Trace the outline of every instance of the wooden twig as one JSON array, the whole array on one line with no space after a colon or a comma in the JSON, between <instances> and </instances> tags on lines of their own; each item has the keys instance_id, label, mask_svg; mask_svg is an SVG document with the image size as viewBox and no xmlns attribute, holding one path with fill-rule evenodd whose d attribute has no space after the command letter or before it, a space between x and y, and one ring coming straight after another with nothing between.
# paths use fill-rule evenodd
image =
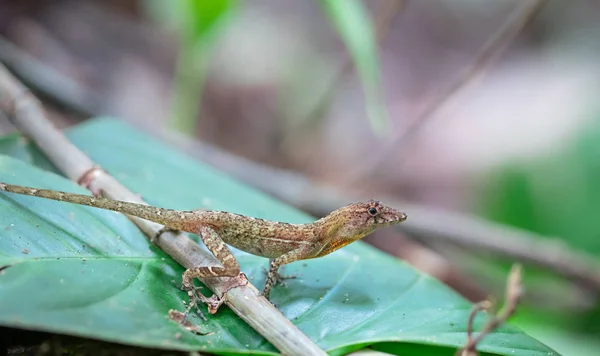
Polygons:
<instances>
[{"instance_id":1,"label":"wooden twig","mask_svg":"<svg viewBox=\"0 0 600 356\"><path fill-rule=\"evenodd\" d=\"M102 107L102 101L99 95L91 90L87 89L53 69L45 65L32 56L26 53L0 35L0 62L10 69L21 81L35 89L37 94L51 99L59 107L81 116L86 117L99 114Z\"/></svg>"},{"instance_id":2,"label":"wooden twig","mask_svg":"<svg viewBox=\"0 0 600 356\"><path fill-rule=\"evenodd\" d=\"M394 135L384 146L382 151L366 164L354 180L381 169L382 164L386 162L383 157L396 157L393 165L398 166L406 158L410 142L418 136L420 130L432 119L434 114L447 103L449 99L475 79L483 75L493 64L500 55L504 52L517 36L531 21L538 13L547 0L527 0L512 13L502 26L484 44L473 62L467 67L460 71L447 87L440 89L433 99L411 122L408 127Z\"/></svg>"},{"instance_id":3,"label":"wooden twig","mask_svg":"<svg viewBox=\"0 0 600 356\"><path fill-rule=\"evenodd\" d=\"M475 337L473 337L473 325L476 314L480 311L485 310L489 310L493 307L494 303L488 300L476 304L473 309L468 320L467 335L467 341L464 347L456 352L456 356L474 356L478 355L476 348L483 338L507 321L508 318L513 315L520 300L523 294L521 266L516 263L511 269L507 281L504 308L496 315L490 315L488 321L480 333Z\"/></svg>"},{"instance_id":4,"label":"wooden twig","mask_svg":"<svg viewBox=\"0 0 600 356\"><path fill-rule=\"evenodd\" d=\"M487 300L483 301L475 304L472 309L468 319L467 330L467 344L468 344L472 343L473 337L472 339L474 321L476 316L479 311L485 311L489 310L492 306L491 302Z\"/></svg>"},{"instance_id":5,"label":"wooden twig","mask_svg":"<svg viewBox=\"0 0 600 356\"><path fill-rule=\"evenodd\" d=\"M97 165L76 147L47 120L41 106L35 97L7 71L4 66L0 65L0 107L22 133L31 138L56 166L70 179L77 181ZM287 355L326 355L309 338L302 333L271 304L265 298L260 296L256 288L249 283L244 286L227 290L226 302L231 309L282 352ZM156 242L157 246L186 268L201 265L218 265L217 260L186 235L165 231ZM86 181L91 191L100 192L108 198L140 203L144 203L137 195L129 191L114 178L102 171L94 170L95 175ZM219 296L223 296L230 278L204 278L203 283ZM147 236L152 238L162 229L161 225L137 218L131 218Z\"/></svg>"}]
</instances>

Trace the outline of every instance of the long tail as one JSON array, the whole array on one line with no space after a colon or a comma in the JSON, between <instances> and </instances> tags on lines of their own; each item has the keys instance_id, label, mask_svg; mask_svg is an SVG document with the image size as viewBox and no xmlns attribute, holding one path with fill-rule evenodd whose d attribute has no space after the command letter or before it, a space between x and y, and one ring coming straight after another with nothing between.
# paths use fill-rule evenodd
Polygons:
<instances>
[{"instance_id":1,"label":"long tail","mask_svg":"<svg viewBox=\"0 0 600 356\"><path fill-rule=\"evenodd\" d=\"M3 191L55 200L94 207L102 209L115 211L134 216L162 224L169 228L180 230L185 230L189 225L190 214L195 214L191 211L180 211L169 209L159 208L141 204L120 201L94 196L28 187L8 184L0 182L0 191ZM189 223L185 226L186 221Z\"/></svg>"}]
</instances>

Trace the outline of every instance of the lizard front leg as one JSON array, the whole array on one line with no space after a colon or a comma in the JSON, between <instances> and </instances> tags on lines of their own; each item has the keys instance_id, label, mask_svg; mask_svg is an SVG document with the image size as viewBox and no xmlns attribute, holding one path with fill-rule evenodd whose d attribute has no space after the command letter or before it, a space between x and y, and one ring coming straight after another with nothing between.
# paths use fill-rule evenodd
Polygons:
<instances>
[{"instance_id":1,"label":"lizard front leg","mask_svg":"<svg viewBox=\"0 0 600 356\"><path fill-rule=\"evenodd\" d=\"M238 263L223 240L212 228L204 226L200 228L199 235L202 240L208 249L217 259L224 266L201 266L190 268L183 273L183 288L187 290L190 301L186 314L195 306L197 300L207 304L210 313L213 315L224 301L215 295L209 298L196 291L193 282L194 278L221 277L234 277L240 274L240 268Z\"/></svg>"},{"instance_id":2,"label":"lizard front leg","mask_svg":"<svg viewBox=\"0 0 600 356\"><path fill-rule=\"evenodd\" d=\"M265 298L269 299L270 293L272 286L276 283L278 276L278 269L283 265L305 258L305 250L301 249L297 249L289 252L285 254L274 259L270 260L270 264L264 289L262 294Z\"/></svg>"}]
</instances>

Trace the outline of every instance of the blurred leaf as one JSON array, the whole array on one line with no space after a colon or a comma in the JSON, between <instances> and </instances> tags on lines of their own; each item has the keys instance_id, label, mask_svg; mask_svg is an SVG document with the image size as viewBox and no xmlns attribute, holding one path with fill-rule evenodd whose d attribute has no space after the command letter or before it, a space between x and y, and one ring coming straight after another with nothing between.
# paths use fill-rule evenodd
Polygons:
<instances>
[{"instance_id":1,"label":"blurred leaf","mask_svg":"<svg viewBox=\"0 0 600 356\"><path fill-rule=\"evenodd\" d=\"M600 256L600 219L597 219L597 213L600 209L600 137L600 127L593 127L584 131L581 137L573 144L562 152L524 164L507 167L490 177L486 177L486 184L490 187L482 196L481 205L486 216L498 221L537 232L544 235L562 238L566 242L577 249L585 251L596 256Z\"/></svg>"},{"instance_id":2,"label":"blurred leaf","mask_svg":"<svg viewBox=\"0 0 600 356\"><path fill-rule=\"evenodd\" d=\"M559 239L574 249L600 258L600 219L596 216L600 210L600 129L598 120L588 127L571 143L552 155L516 165L505 167L484 179L486 188L483 193L478 195L482 199L479 203L484 214L491 219ZM600 326L597 321L600 316L600 304L591 310L571 310L565 311L558 308L538 310L539 313L551 313L564 319L559 325L567 329L592 334L600 333ZM547 286L551 285L548 272L528 268L526 288L540 293L544 292L558 300L563 300L573 294L572 290L565 288L554 291L534 289L533 283L543 281ZM529 308L538 308L538 305L528 305ZM558 280L562 279L554 274L553 279ZM541 327L547 323L540 322Z\"/></svg>"},{"instance_id":3,"label":"blurred leaf","mask_svg":"<svg viewBox=\"0 0 600 356\"><path fill-rule=\"evenodd\" d=\"M211 47L222 26L237 7L238 0L180 0L176 1L146 0L142 2L150 16L165 22L176 29L181 39L172 93L171 114L169 121L170 127L190 136L194 134L197 121L201 111L202 95L206 74L208 60L211 52Z\"/></svg>"},{"instance_id":4,"label":"blurred leaf","mask_svg":"<svg viewBox=\"0 0 600 356\"><path fill-rule=\"evenodd\" d=\"M186 41L195 42L206 42L210 43L211 39L210 37L215 34L221 24L232 12L237 6L239 0L180 0L174 1L152 0L143 0L141 3L147 14L152 18L165 23L170 27L175 28Z\"/></svg>"},{"instance_id":5,"label":"blurred leaf","mask_svg":"<svg viewBox=\"0 0 600 356\"><path fill-rule=\"evenodd\" d=\"M560 322L541 322L537 316L530 318L526 316L522 316L519 314L512 323L527 330L533 336L546 343L560 353L565 355L592 356L598 355L600 348L600 340L594 335L587 335L577 334L564 328Z\"/></svg>"},{"instance_id":6,"label":"blurred leaf","mask_svg":"<svg viewBox=\"0 0 600 356\"><path fill-rule=\"evenodd\" d=\"M371 21L366 10L361 1L357 0L320 0L320 3L339 33L347 48L354 63L365 93L367 113L373 130L381 135L387 129L389 123L380 87L380 73L378 59L378 48Z\"/></svg>"},{"instance_id":7,"label":"blurred leaf","mask_svg":"<svg viewBox=\"0 0 600 356\"><path fill-rule=\"evenodd\" d=\"M149 243L133 224L119 214L81 206L6 193L0 196L0 262L11 265L0 273L0 325L70 334L140 346L186 350L202 350L219 354L274 354L273 347L225 307L200 327L214 334L195 337L164 317L169 309L182 309L185 296L171 281L180 281L182 268ZM443 284L415 270L404 263L359 241L324 258L294 263L286 267L286 272L300 277L274 289L272 298L282 312L322 348L334 354L342 354L370 345L385 347L394 353L426 349L449 355L466 340L465 330L471 305ZM187 210L201 207L296 223L312 221L310 217L164 146L120 122L109 120L94 120L69 132L69 138L116 178L153 205ZM484 340L481 350L500 355L555 355L550 349L511 326L504 326ZM83 191L75 184L11 158L0 156L0 181L72 191ZM264 283L266 259L234 250L245 274L260 288ZM27 143L13 136L0 141L0 148L27 160L43 161ZM481 328L483 317L476 324Z\"/></svg>"}]
</instances>

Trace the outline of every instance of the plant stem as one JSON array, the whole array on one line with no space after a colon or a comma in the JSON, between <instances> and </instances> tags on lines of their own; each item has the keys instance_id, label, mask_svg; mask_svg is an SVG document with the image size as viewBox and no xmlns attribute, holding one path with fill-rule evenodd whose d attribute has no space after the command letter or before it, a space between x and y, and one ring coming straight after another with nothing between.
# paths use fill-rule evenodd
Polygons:
<instances>
[{"instance_id":1,"label":"plant stem","mask_svg":"<svg viewBox=\"0 0 600 356\"><path fill-rule=\"evenodd\" d=\"M201 110L202 104L202 93L206 76L206 48L202 48L191 40L183 39L175 71L171 101L171 116L168 122L169 128L176 130L186 135L190 136L194 135Z\"/></svg>"}]
</instances>

